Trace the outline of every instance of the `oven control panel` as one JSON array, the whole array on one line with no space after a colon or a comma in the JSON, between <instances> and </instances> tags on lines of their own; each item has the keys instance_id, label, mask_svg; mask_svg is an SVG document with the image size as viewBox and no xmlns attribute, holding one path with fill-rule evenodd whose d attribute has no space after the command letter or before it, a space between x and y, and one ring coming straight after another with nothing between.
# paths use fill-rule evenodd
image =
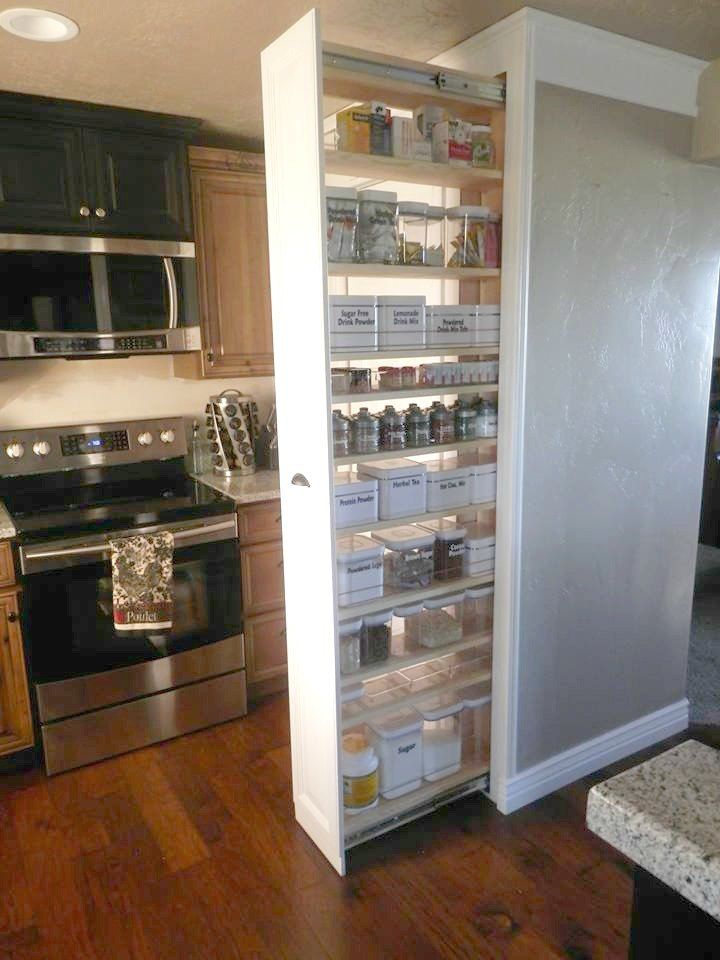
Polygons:
<instances>
[{"instance_id":1,"label":"oven control panel","mask_svg":"<svg viewBox=\"0 0 720 960\"><path fill-rule=\"evenodd\" d=\"M7 430L0 431L0 476L19 476L93 466L106 466L186 456L187 450L186 433L183 418L164 418L160 419L33 429Z\"/></svg>"}]
</instances>

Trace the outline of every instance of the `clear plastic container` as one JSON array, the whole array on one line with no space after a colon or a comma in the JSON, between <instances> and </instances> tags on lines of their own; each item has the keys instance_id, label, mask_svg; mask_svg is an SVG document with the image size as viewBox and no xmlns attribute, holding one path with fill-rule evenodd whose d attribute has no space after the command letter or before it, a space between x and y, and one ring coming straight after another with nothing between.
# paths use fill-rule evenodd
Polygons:
<instances>
[{"instance_id":1,"label":"clear plastic container","mask_svg":"<svg viewBox=\"0 0 720 960\"><path fill-rule=\"evenodd\" d=\"M364 666L382 662L388 659L390 648L392 609L366 615L363 620L360 641L360 662Z\"/></svg>"},{"instance_id":2,"label":"clear plastic container","mask_svg":"<svg viewBox=\"0 0 720 960\"><path fill-rule=\"evenodd\" d=\"M379 388L383 390L401 389L403 385L402 378L402 368L398 367L384 366L378 367L378 376Z\"/></svg>"},{"instance_id":3,"label":"clear plastic container","mask_svg":"<svg viewBox=\"0 0 720 960\"><path fill-rule=\"evenodd\" d=\"M409 693L416 693L426 690L431 690L449 681L449 672L446 666L439 660L432 660L399 671L409 686Z\"/></svg>"},{"instance_id":4,"label":"clear plastic container","mask_svg":"<svg viewBox=\"0 0 720 960\"><path fill-rule=\"evenodd\" d=\"M343 368L333 368L331 371L331 391L333 395L338 395L350 393L350 370Z\"/></svg>"},{"instance_id":5,"label":"clear plastic container","mask_svg":"<svg viewBox=\"0 0 720 960\"><path fill-rule=\"evenodd\" d=\"M486 267L486 230L491 215L489 208L482 206L463 205L447 209L448 230L452 251L447 264L451 267ZM497 254L494 262L493 266L497 266Z\"/></svg>"},{"instance_id":6,"label":"clear plastic container","mask_svg":"<svg viewBox=\"0 0 720 960\"><path fill-rule=\"evenodd\" d=\"M492 631L493 620L494 586L467 589L465 593L463 612L463 633L465 637L486 633Z\"/></svg>"},{"instance_id":7,"label":"clear plastic container","mask_svg":"<svg viewBox=\"0 0 720 960\"><path fill-rule=\"evenodd\" d=\"M460 769L462 760L462 739L461 714L464 708L464 700L454 691L418 704L417 709L424 719L423 730L423 773L426 780L433 782L451 775Z\"/></svg>"},{"instance_id":8,"label":"clear plastic container","mask_svg":"<svg viewBox=\"0 0 720 960\"><path fill-rule=\"evenodd\" d=\"M463 636L463 624L464 592L437 598L432 598L425 601L423 613L420 640L421 645L432 648L442 647L460 641Z\"/></svg>"},{"instance_id":9,"label":"clear plastic container","mask_svg":"<svg viewBox=\"0 0 720 960\"><path fill-rule=\"evenodd\" d=\"M361 262L372 263L398 263L397 194L388 191L364 190L358 192L359 222L359 254Z\"/></svg>"},{"instance_id":10,"label":"clear plastic container","mask_svg":"<svg viewBox=\"0 0 720 960\"><path fill-rule=\"evenodd\" d=\"M465 548L464 540L467 528L454 521L444 518L437 520L432 520L422 524L424 528L435 534L434 559L434 575L437 580L445 581L462 577Z\"/></svg>"},{"instance_id":11,"label":"clear plastic container","mask_svg":"<svg viewBox=\"0 0 720 960\"><path fill-rule=\"evenodd\" d=\"M401 657L417 651L420 646L423 603L418 603L395 608L393 615L391 630L391 652L393 656Z\"/></svg>"},{"instance_id":12,"label":"clear plastic container","mask_svg":"<svg viewBox=\"0 0 720 960\"><path fill-rule=\"evenodd\" d=\"M492 657L489 645L475 647L455 653L443 658L445 668L452 680L470 679L474 674L489 671L492 665Z\"/></svg>"},{"instance_id":13,"label":"clear plastic container","mask_svg":"<svg viewBox=\"0 0 720 960\"><path fill-rule=\"evenodd\" d=\"M408 365L401 368L401 380L403 388L414 388L417 384L417 368L414 366Z\"/></svg>"},{"instance_id":14,"label":"clear plastic container","mask_svg":"<svg viewBox=\"0 0 720 960\"><path fill-rule=\"evenodd\" d=\"M433 557L434 535L411 524L373 533L373 538L385 547L385 587L401 590L411 589L430 586L433 574Z\"/></svg>"},{"instance_id":15,"label":"clear plastic container","mask_svg":"<svg viewBox=\"0 0 720 960\"><path fill-rule=\"evenodd\" d=\"M381 449L388 450L401 450L405 448L406 441L405 428L405 414L396 410L393 406L387 405L380 416L379 421Z\"/></svg>"},{"instance_id":16,"label":"clear plastic container","mask_svg":"<svg viewBox=\"0 0 720 960\"><path fill-rule=\"evenodd\" d=\"M340 672L345 675L357 672L360 667L360 640L362 625L362 619L344 622L339 625L339 656Z\"/></svg>"},{"instance_id":17,"label":"clear plastic container","mask_svg":"<svg viewBox=\"0 0 720 960\"><path fill-rule=\"evenodd\" d=\"M427 211L427 235L425 251L425 265L442 267L445 263L444 236L445 216L445 207L429 205Z\"/></svg>"},{"instance_id":18,"label":"clear plastic container","mask_svg":"<svg viewBox=\"0 0 720 960\"><path fill-rule=\"evenodd\" d=\"M398 207L399 262L405 265L420 266L425 265L426 261L427 233L427 203L400 201Z\"/></svg>"},{"instance_id":19,"label":"clear plastic container","mask_svg":"<svg viewBox=\"0 0 720 960\"><path fill-rule=\"evenodd\" d=\"M402 700L410 691L410 681L401 672L393 672L363 683L363 702L365 706L371 708L388 705Z\"/></svg>"},{"instance_id":20,"label":"clear plastic container","mask_svg":"<svg viewBox=\"0 0 720 960\"><path fill-rule=\"evenodd\" d=\"M351 421L351 440L352 452L359 454L376 453L380 448L380 426L377 418L369 413L369 409L363 407Z\"/></svg>"},{"instance_id":21,"label":"clear plastic container","mask_svg":"<svg viewBox=\"0 0 720 960\"><path fill-rule=\"evenodd\" d=\"M348 393L369 393L372 389L372 370L369 368L358 368L354 367L349 369L349 380Z\"/></svg>"},{"instance_id":22,"label":"clear plastic container","mask_svg":"<svg viewBox=\"0 0 720 960\"><path fill-rule=\"evenodd\" d=\"M490 756L491 720L492 703L491 698L491 680L461 688L458 693L463 699L464 707L460 716L461 726L461 759L463 765L476 764L488 764Z\"/></svg>"},{"instance_id":23,"label":"clear plastic container","mask_svg":"<svg viewBox=\"0 0 720 960\"><path fill-rule=\"evenodd\" d=\"M350 454L350 421L338 410L332 410L333 453L335 457L342 457Z\"/></svg>"},{"instance_id":24,"label":"clear plastic container","mask_svg":"<svg viewBox=\"0 0 720 960\"><path fill-rule=\"evenodd\" d=\"M387 799L395 799L421 786L423 771L422 746L423 742L423 717L414 710L404 710L370 723L371 741L380 761L380 793Z\"/></svg>"},{"instance_id":25,"label":"clear plastic container","mask_svg":"<svg viewBox=\"0 0 720 960\"><path fill-rule=\"evenodd\" d=\"M351 262L357 259L358 249L358 232L359 212L357 192L354 188L344 187L326 187L327 234L327 252L328 260L335 262Z\"/></svg>"}]
</instances>

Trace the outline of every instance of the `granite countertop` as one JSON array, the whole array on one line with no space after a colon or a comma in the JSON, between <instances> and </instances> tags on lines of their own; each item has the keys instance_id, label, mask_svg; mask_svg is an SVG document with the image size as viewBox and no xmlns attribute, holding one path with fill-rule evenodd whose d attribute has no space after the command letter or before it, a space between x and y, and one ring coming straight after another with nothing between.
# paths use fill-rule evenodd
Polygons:
<instances>
[{"instance_id":1,"label":"granite countertop","mask_svg":"<svg viewBox=\"0 0 720 960\"><path fill-rule=\"evenodd\" d=\"M228 478L216 475L212 472L194 475L197 480L231 498L239 505L276 499L280 499L280 489L279 472L260 468L255 474L243 476L235 476Z\"/></svg>"},{"instance_id":2,"label":"granite countertop","mask_svg":"<svg viewBox=\"0 0 720 960\"><path fill-rule=\"evenodd\" d=\"M16 536L16 530L2 501L0 501L0 540L10 539Z\"/></svg>"},{"instance_id":3,"label":"granite countertop","mask_svg":"<svg viewBox=\"0 0 720 960\"><path fill-rule=\"evenodd\" d=\"M693 740L689 740L664 753L592 788L588 796L587 817L588 828L655 877L720 921L720 752Z\"/></svg>"}]
</instances>

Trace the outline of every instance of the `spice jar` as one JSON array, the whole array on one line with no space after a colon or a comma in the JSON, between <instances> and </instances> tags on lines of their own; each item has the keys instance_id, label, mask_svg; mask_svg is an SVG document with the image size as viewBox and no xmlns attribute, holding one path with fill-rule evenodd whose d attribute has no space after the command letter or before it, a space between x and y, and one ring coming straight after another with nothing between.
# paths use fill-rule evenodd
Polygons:
<instances>
[{"instance_id":1,"label":"spice jar","mask_svg":"<svg viewBox=\"0 0 720 960\"><path fill-rule=\"evenodd\" d=\"M454 249L447 266L456 267L486 267L485 240L486 228L490 215L489 208L482 206L463 205L447 209L447 215L450 231L453 236L451 243Z\"/></svg>"},{"instance_id":2,"label":"spice jar","mask_svg":"<svg viewBox=\"0 0 720 960\"><path fill-rule=\"evenodd\" d=\"M432 442L441 444L450 443L455 439L455 419L452 411L450 411L441 403L437 402L432 405L430 413L430 429Z\"/></svg>"},{"instance_id":3,"label":"spice jar","mask_svg":"<svg viewBox=\"0 0 720 960\"><path fill-rule=\"evenodd\" d=\"M430 205L427 209L427 234L424 265L443 267L445 262L444 239L444 228L446 211L444 207Z\"/></svg>"},{"instance_id":4,"label":"spice jar","mask_svg":"<svg viewBox=\"0 0 720 960\"><path fill-rule=\"evenodd\" d=\"M340 187L326 187L327 238L327 254L328 260L336 262L351 262L357 259L358 217L358 205L357 192L354 188Z\"/></svg>"},{"instance_id":5,"label":"spice jar","mask_svg":"<svg viewBox=\"0 0 720 960\"><path fill-rule=\"evenodd\" d=\"M340 395L350 393L350 370L343 368L333 368L331 371L331 391L333 395Z\"/></svg>"},{"instance_id":6,"label":"spice jar","mask_svg":"<svg viewBox=\"0 0 720 960\"><path fill-rule=\"evenodd\" d=\"M354 453L363 454L377 452L380 448L380 430L378 420L368 412L368 408L361 408L358 413L351 421L352 441L352 449Z\"/></svg>"},{"instance_id":7,"label":"spice jar","mask_svg":"<svg viewBox=\"0 0 720 960\"><path fill-rule=\"evenodd\" d=\"M421 409L417 404L411 403L406 416L406 442L408 447L422 447L430 445L431 441L430 422L429 414Z\"/></svg>"},{"instance_id":8,"label":"spice jar","mask_svg":"<svg viewBox=\"0 0 720 960\"><path fill-rule=\"evenodd\" d=\"M333 453L335 457L342 457L350 454L350 421L338 410L332 410Z\"/></svg>"},{"instance_id":9,"label":"spice jar","mask_svg":"<svg viewBox=\"0 0 720 960\"><path fill-rule=\"evenodd\" d=\"M360 645L360 658L362 666L384 661L388 658L390 646L390 634L392 614L392 610L367 615L364 619L361 632Z\"/></svg>"},{"instance_id":10,"label":"spice jar","mask_svg":"<svg viewBox=\"0 0 720 960\"><path fill-rule=\"evenodd\" d=\"M428 521L421 526L435 534L434 557L434 574L436 579L443 581L459 578L463 575L463 564L465 549L464 539L466 534L466 528L451 520L443 519Z\"/></svg>"},{"instance_id":11,"label":"spice jar","mask_svg":"<svg viewBox=\"0 0 720 960\"><path fill-rule=\"evenodd\" d=\"M392 621L391 652L393 656L403 656L419 649L421 634L421 619L423 607L422 603L418 603L395 608Z\"/></svg>"},{"instance_id":12,"label":"spice jar","mask_svg":"<svg viewBox=\"0 0 720 960\"><path fill-rule=\"evenodd\" d=\"M364 734L359 731L353 731L343 735L342 744L343 804L346 813L351 815L375 807L378 802L379 791L378 758Z\"/></svg>"},{"instance_id":13,"label":"spice jar","mask_svg":"<svg viewBox=\"0 0 720 960\"><path fill-rule=\"evenodd\" d=\"M496 153L494 144L491 133L491 128L489 124L473 124L471 128L472 160L472 166L477 167L494 167Z\"/></svg>"},{"instance_id":14,"label":"spice jar","mask_svg":"<svg viewBox=\"0 0 720 960\"><path fill-rule=\"evenodd\" d=\"M360 638L362 626L362 619L344 622L339 625L339 657L340 673L345 674L351 674L358 671L360 667Z\"/></svg>"},{"instance_id":15,"label":"spice jar","mask_svg":"<svg viewBox=\"0 0 720 960\"><path fill-rule=\"evenodd\" d=\"M454 418L455 432L455 438L458 440L470 440L476 438L476 422L477 418L476 411L464 401L461 401L455 412Z\"/></svg>"},{"instance_id":16,"label":"spice jar","mask_svg":"<svg viewBox=\"0 0 720 960\"><path fill-rule=\"evenodd\" d=\"M406 525L375 533L371 536L385 546L384 563L384 576L386 586L401 590L430 586L433 573L433 556L434 536L427 531L411 525Z\"/></svg>"},{"instance_id":17,"label":"spice jar","mask_svg":"<svg viewBox=\"0 0 720 960\"><path fill-rule=\"evenodd\" d=\"M397 204L397 193L374 190L363 190L358 193L359 219L359 253L361 261L371 263L396 263L398 259Z\"/></svg>"},{"instance_id":18,"label":"spice jar","mask_svg":"<svg viewBox=\"0 0 720 960\"><path fill-rule=\"evenodd\" d=\"M370 368L350 368L349 373L349 392L354 393L367 393L371 391L372 387L372 372Z\"/></svg>"},{"instance_id":19,"label":"spice jar","mask_svg":"<svg viewBox=\"0 0 720 960\"><path fill-rule=\"evenodd\" d=\"M498 430L498 417L496 404L486 399L482 398L476 406L476 436L481 438L488 437L496 437Z\"/></svg>"},{"instance_id":20,"label":"spice jar","mask_svg":"<svg viewBox=\"0 0 720 960\"><path fill-rule=\"evenodd\" d=\"M410 202L400 201L398 208L399 262L405 265L425 265L425 260L427 237L427 214L428 204L420 202Z\"/></svg>"},{"instance_id":21,"label":"spice jar","mask_svg":"<svg viewBox=\"0 0 720 960\"><path fill-rule=\"evenodd\" d=\"M395 410L394 406L388 405L381 415L379 420L380 430L380 441L382 449L404 449L405 445L405 415Z\"/></svg>"}]
</instances>

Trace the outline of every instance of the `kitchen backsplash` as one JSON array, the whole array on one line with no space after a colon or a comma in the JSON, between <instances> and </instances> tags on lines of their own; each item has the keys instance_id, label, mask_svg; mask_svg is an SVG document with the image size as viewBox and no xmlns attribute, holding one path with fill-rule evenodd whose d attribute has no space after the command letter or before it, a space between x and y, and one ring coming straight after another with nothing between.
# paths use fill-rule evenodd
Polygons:
<instances>
[{"instance_id":1,"label":"kitchen backsplash","mask_svg":"<svg viewBox=\"0 0 720 960\"><path fill-rule=\"evenodd\" d=\"M198 416L203 414L208 397L230 387L252 395L258 404L261 421L268 414L274 398L274 381L272 377L240 379L186 380L175 377L172 356L95 360L41 360L0 362L0 429L32 427L162 416Z\"/></svg>"}]
</instances>

